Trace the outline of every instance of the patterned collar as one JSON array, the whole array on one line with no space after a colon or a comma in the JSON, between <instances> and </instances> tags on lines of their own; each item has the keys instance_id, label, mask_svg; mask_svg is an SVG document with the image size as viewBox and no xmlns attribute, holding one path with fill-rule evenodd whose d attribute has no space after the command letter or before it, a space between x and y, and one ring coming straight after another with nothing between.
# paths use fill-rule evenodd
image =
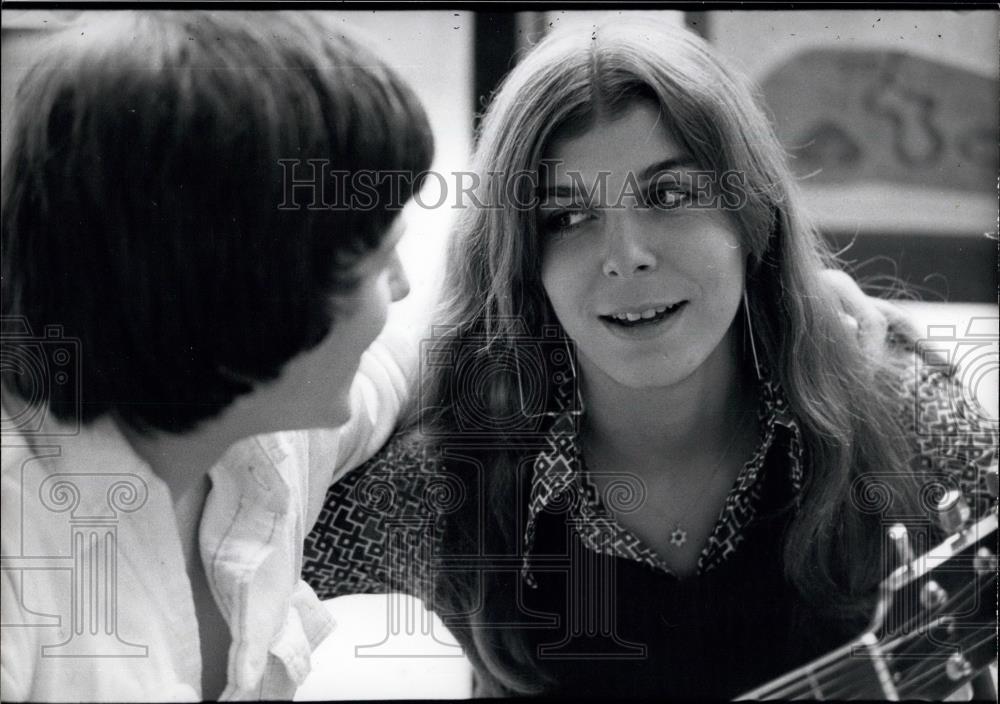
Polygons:
<instances>
[{"instance_id":1,"label":"patterned collar","mask_svg":"<svg viewBox=\"0 0 1000 704\"><path fill-rule=\"evenodd\" d=\"M534 462L527 523L524 534L522 577L532 587L537 586L530 567L538 518L542 511L557 506L568 511L574 530L585 546L597 552L642 562L657 570L673 574L654 550L616 520L610 510L625 511L637 509L645 497L635 477L625 474L611 480L618 485L603 500L589 477L579 444L578 421L583 416L583 405L574 380L570 378L558 388L556 396L558 407L546 439L547 447L538 454ZM766 458L773 445L784 449L789 488L795 497L799 497L803 479L801 430L790 410L782 387L762 368L759 389L758 425L760 438L756 452L740 471L726 500L715 527L698 560L698 574L712 569L728 559L742 540L745 529L755 516L761 495L760 478Z\"/></svg>"}]
</instances>

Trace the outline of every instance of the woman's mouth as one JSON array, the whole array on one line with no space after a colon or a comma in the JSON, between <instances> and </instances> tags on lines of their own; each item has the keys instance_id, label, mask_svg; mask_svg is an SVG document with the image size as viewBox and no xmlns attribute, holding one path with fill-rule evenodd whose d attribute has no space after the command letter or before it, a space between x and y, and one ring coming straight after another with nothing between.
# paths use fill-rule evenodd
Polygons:
<instances>
[{"instance_id":1,"label":"woman's mouth","mask_svg":"<svg viewBox=\"0 0 1000 704\"><path fill-rule=\"evenodd\" d=\"M633 328L649 326L653 326L665 320L681 310L686 305L687 301L681 301L670 306L661 306L639 311L598 316L604 321L617 327L626 328Z\"/></svg>"}]
</instances>

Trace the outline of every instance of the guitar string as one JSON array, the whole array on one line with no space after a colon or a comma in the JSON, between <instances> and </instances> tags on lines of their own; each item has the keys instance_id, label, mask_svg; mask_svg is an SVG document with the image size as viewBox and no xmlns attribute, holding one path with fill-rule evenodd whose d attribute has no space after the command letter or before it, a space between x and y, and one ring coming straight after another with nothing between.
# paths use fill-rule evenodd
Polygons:
<instances>
[{"instance_id":1,"label":"guitar string","mask_svg":"<svg viewBox=\"0 0 1000 704\"><path fill-rule=\"evenodd\" d=\"M979 583L974 580L963 586L958 590L948 600L949 611L953 612L957 611L962 607L969 605L967 598L974 595L974 593L996 582L996 575L993 575L983 583ZM904 649L896 655L904 656L914 651ZM942 613L938 618L942 618L946 615ZM911 625L909 621L906 625L907 626ZM916 620L916 616L915 618L910 621ZM896 645L893 641L892 645Z\"/></svg>"},{"instance_id":2,"label":"guitar string","mask_svg":"<svg viewBox=\"0 0 1000 704\"><path fill-rule=\"evenodd\" d=\"M832 699L847 699L864 697L866 695L871 697L873 686L881 694L883 690L876 677L873 676L873 683L866 687L863 682L859 682L857 678L849 678L845 675L840 678L841 680L839 688L834 688L828 684L828 687L820 687L817 699L825 700Z\"/></svg>"},{"instance_id":3,"label":"guitar string","mask_svg":"<svg viewBox=\"0 0 1000 704\"><path fill-rule=\"evenodd\" d=\"M807 683L793 683L769 692L768 695L786 698L791 692L806 693L811 693L819 689L822 696L831 697L831 693L827 692L828 687L845 684L837 680L842 680L847 676L838 672L824 683L822 679L829 676L832 670L842 669L846 667L844 660L839 660L814 671L809 672L817 684ZM913 633L896 639L882 647L886 648L895 647L900 643L917 638L921 633ZM967 591L973 590L978 586L974 583L970 583L958 591L951 600L958 601L965 598ZM853 681L845 690L843 686L835 692L842 694L852 689ZM900 654L906 654L905 650Z\"/></svg>"},{"instance_id":4,"label":"guitar string","mask_svg":"<svg viewBox=\"0 0 1000 704\"><path fill-rule=\"evenodd\" d=\"M776 698L791 698L786 695L792 692L798 692L802 693L815 691L816 687L810 683L804 683L808 679L808 675L795 680L793 674L797 670L793 670L782 678L793 676L792 681L772 689L770 691L766 689L767 685L760 692L759 699ZM797 669L806 670L815 679L818 674L830 668L840 666L843 660L836 660L831 665L827 665L817 670L809 671L808 665Z\"/></svg>"},{"instance_id":5,"label":"guitar string","mask_svg":"<svg viewBox=\"0 0 1000 704\"><path fill-rule=\"evenodd\" d=\"M838 686L842 687L836 692L846 692L853 688L857 683L856 679L848 675L847 670L852 669L860 662L868 662L859 658L855 658L846 653L843 657L815 670L809 670L807 666L803 668L811 674L815 684L800 680L767 693L767 697L788 698L791 692L806 693L813 693L818 689L821 696L827 698L833 698L830 693L832 688Z\"/></svg>"},{"instance_id":6,"label":"guitar string","mask_svg":"<svg viewBox=\"0 0 1000 704\"><path fill-rule=\"evenodd\" d=\"M832 679L822 684L818 678L815 685L803 683L771 691L766 691L759 696L760 699L794 699L809 695L818 699L847 699L854 695L871 695L872 691L854 678L848 678L847 673L841 673L836 680ZM919 692L923 688L940 681L950 680L945 669L941 672L937 672L942 666L938 664L917 676L894 684L897 694L906 698ZM960 644L967 650L977 648L995 639L992 635L977 642ZM850 664L857 664L859 660L855 660Z\"/></svg>"},{"instance_id":7,"label":"guitar string","mask_svg":"<svg viewBox=\"0 0 1000 704\"><path fill-rule=\"evenodd\" d=\"M955 685L947 693L949 694L958 689L973 678L974 674L964 678L958 682L948 675L946 666L935 666L936 674L933 670L929 675L934 675L927 681L922 681L918 683L909 683L901 689L896 688L902 698L911 698L918 692L927 691L929 687L942 683ZM978 643L973 647L978 647L993 641L992 636ZM985 668L981 668L972 672L976 673Z\"/></svg>"},{"instance_id":8,"label":"guitar string","mask_svg":"<svg viewBox=\"0 0 1000 704\"><path fill-rule=\"evenodd\" d=\"M906 641L915 642L923 633L918 631L900 637L880 647L886 650L897 647L897 645ZM958 590L950 600L956 605L960 604L968 595L966 592L975 590L977 585L975 583L971 583ZM838 690L826 696L833 698L842 698L843 690ZM904 649L896 656L904 655L909 652L912 653L912 648L908 651ZM910 623L914 620L910 618Z\"/></svg>"},{"instance_id":9,"label":"guitar string","mask_svg":"<svg viewBox=\"0 0 1000 704\"><path fill-rule=\"evenodd\" d=\"M806 672L815 680L815 684L807 682L808 676L802 677L787 684L782 685L771 691L764 690L770 697L787 698L788 693L798 691L803 693L812 692L819 688L826 697L826 688L839 684L843 684L846 675L844 671L855 666L862 659L851 657L850 653L846 653L838 659L812 670L808 665L797 668ZM858 645L858 641L852 641L849 645Z\"/></svg>"},{"instance_id":10,"label":"guitar string","mask_svg":"<svg viewBox=\"0 0 1000 704\"><path fill-rule=\"evenodd\" d=\"M764 694L760 698L771 698L784 699L799 698L806 693L817 698L844 698L832 696L830 687L840 684L841 688L833 691L843 694L857 687L859 682L854 678L849 678L846 673L840 673L835 677L824 682L820 679L835 668L845 669L857 665L858 659L849 657L845 660L837 661L811 673L814 683L802 680L785 687ZM864 693L864 689L859 689L856 693Z\"/></svg>"},{"instance_id":11,"label":"guitar string","mask_svg":"<svg viewBox=\"0 0 1000 704\"><path fill-rule=\"evenodd\" d=\"M842 658L815 670L809 670L807 665L804 669L808 671L815 683L811 683L805 678L767 693L766 698L793 698L801 694L814 694L818 692L819 696L825 698L831 698L831 688L840 685L841 689L832 691L843 693L848 691L857 685L857 680L847 674L846 670L854 668L862 659L845 654ZM798 694L792 696L793 691ZM838 671L831 675L834 670Z\"/></svg>"},{"instance_id":12,"label":"guitar string","mask_svg":"<svg viewBox=\"0 0 1000 704\"><path fill-rule=\"evenodd\" d=\"M832 671L845 669L845 664L843 660L837 660L816 670L811 670L806 666L798 669L805 670L811 676L815 683L808 682L808 677L779 686L770 690L766 689L750 690L753 692L760 691L760 697L774 697L789 698L790 693L805 694L815 693L818 688L822 696L830 696L824 689L823 679L826 678L826 687L839 684L843 686L845 677L839 670L833 677L829 677ZM969 596L968 592L978 590L997 579L994 573L985 585L974 580L965 585L949 598L949 606L954 612L956 604ZM894 648L908 640L915 641L922 631L895 639L882 647L886 649ZM851 684L845 690L842 686L839 692L846 692L853 688ZM904 626L912 624L916 617L908 620ZM908 652L912 652L912 648L908 651L904 649L899 655L904 655ZM979 647L983 643L978 643L972 647ZM920 677L927 676L923 672Z\"/></svg>"},{"instance_id":13,"label":"guitar string","mask_svg":"<svg viewBox=\"0 0 1000 704\"><path fill-rule=\"evenodd\" d=\"M852 695L871 695L871 689L865 687L863 683L846 672L838 673L836 678L823 682L817 677L815 687L805 688L802 693L812 694L818 699L847 699ZM853 668L862 662L860 658L852 658L847 661L839 664L845 668L849 667ZM881 686L875 682L881 693ZM792 698L783 695L778 698Z\"/></svg>"},{"instance_id":14,"label":"guitar string","mask_svg":"<svg viewBox=\"0 0 1000 704\"><path fill-rule=\"evenodd\" d=\"M915 632L896 639L882 646L883 649L888 650L895 647L899 644L908 641L915 643L924 632ZM974 591L978 585L971 583L960 589L950 601L955 602L952 608L954 609L956 605L964 600L968 596L967 592L971 590ZM849 685L846 689L842 688L828 693L824 691L824 695L833 698L842 698L842 695L851 689ZM908 650L905 647L897 656L913 653L912 646L907 646ZM966 643L955 643L959 645L966 648ZM898 692L900 686L906 686L901 683L896 686ZM981 643L972 646L977 648ZM824 689L821 685L820 690Z\"/></svg>"},{"instance_id":15,"label":"guitar string","mask_svg":"<svg viewBox=\"0 0 1000 704\"><path fill-rule=\"evenodd\" d=\"M947 673L947 661L942 661L931 669L897 686L897 691L902 696L905 689L908 695L913 695L922 688L926 688L931 683L936 683L937 680L944 681L951 680ZM965 644L964 651L976 649L995 640L995 635L991 635L971 644ZM923 682L926 678L930 678L930 682ZM934 674L936 670L942 670L938 674Z\"/></svg>"},{"instance_id":16,"label":"guitar string","mask_svg":"<svg viewBox=\"0 0 1000 704\"><path fill-rule=\"evenodd\" d=\"M956 612L960 607L966 605L962 602L968 596L967 591L976 591L976 584L971 584L962 587L954 596L949 599L950 612ZM905 642L923 633L923 630L907 633L885 643L882 648L886 650L896 648ZM922 616L927 617L923 614L919 614L900 626L901 629L919 627L915 622ZM943 612L939 614L931 614L932 617L926 625L928 626L935 621L939 621L947 617ZM896 654L900 656L912 653L912 650L903 649Z\"/></svg>"},{"instance_id":17,"label":"guitar string","mask_svg":"<svg viewBox=\"0 0 1000 704\"><path fill-rule=\"evenodd\" d=\"M938 684L948 684L952 686L944 692L937 692L945 696L956 691L970 680L972 676L963 678L958 682L948 675L946 662L936 665L912 680L900 683L896 689L900 697L907 699L917 696L921 693L927 693L930 688ZM995 637L991 636L972 644L971 648L977 648L983 645L994 641Z\"/></svg>"},{"instance_id":18,"label":"guitar string","mask_svg":"<svg viewBox=\"0 0 1000 704\"><path fill-rule=\"evenodd\" d=\"M884 697L884 690L876 678L873 684L866 686L856 681L854 681L848 685L839 689L829 690L821 690L821 694L816 700L845 700L871 698L875 692Z\"/></svg>"},{"instance_id":19,"label":"guitar string","mask_svg":"<svg viewBox=\"0 0 1000 704\"><path fill-rule=\"evenodd\" d=\"M866 689L864 682L859 682L852 671L861 659L854 659L847 662L840 662L826 668L826 672L821 670L813 673L813 682L803 681L778 689L764 692L760 698L795 698L805 695L811 695L819 698L842 699L854 694L871 694L870 687ZM897 692L901 688L914 687L914 682L919 682L919 678L935 676L932 669L929 674L925 673L896 684ZM992 635L980 643L972 644L971 647L977 647L993 639ZM964 642L956 645L969 649L969 643ZM840 670L831 678L829 670ZM911 638L917 638L918 634L914 634Z\"/></svg>"}]
</instances>

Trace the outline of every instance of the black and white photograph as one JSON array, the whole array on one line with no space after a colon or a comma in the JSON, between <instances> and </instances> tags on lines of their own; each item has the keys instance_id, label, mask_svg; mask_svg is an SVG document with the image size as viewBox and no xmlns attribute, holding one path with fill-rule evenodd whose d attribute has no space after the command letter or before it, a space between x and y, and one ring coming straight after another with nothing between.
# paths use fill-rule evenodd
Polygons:
<instances>
[{"instance_id":1,"label":"black and white photograph","mask_svg":"<svg viewBox=\"0 0 1000 704\"><path fill-rule=\"evenodd\" d=\"M0 10L0 446L1 452L0 699L6 702L315 701L427 699L997 701L998 447L1000 443L1000 13L996 5L667 3L80 3L6 2Z\"/></svg>"}]
</instances>

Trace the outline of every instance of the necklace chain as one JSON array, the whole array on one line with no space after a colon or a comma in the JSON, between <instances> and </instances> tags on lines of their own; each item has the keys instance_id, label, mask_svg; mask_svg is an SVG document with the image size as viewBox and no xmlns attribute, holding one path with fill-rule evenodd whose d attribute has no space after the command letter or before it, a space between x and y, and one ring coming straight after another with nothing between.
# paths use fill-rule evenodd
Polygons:
<instances>
[{"instance_id":1,"label":"necklace chain","mask_svg":"<svg viewBox=\"0 0 1000 704\"><path fill-rule=\"evenodd\" d=\"M740 415L740 420L738 426L733 432L731 439L717 461L708 479L702 486L696 502L689 505L693 507L700 504L708 490L713 484L726 459L739 438L746 424L746 416L757 417L756 411L744 410ZM674 527L670 534L670 545L679 549L687 542L688 531L683 527L692 508L690 508L677 520L673 521Z\"/></svg>"},{"instance_id":2,"label":"necklace chain","mask_svg":"<svg viewBox=\"0 0 1000 704\"><path fill-rule=\"evenodd\" d=\"M707 481L703 484L700 492L693 503L687 501L683 502L689 507L674 523L674 527L670 535L670 544L675 547L680 548L687 542L688 531L683 527L691 511L699 505L710 487L714 484L715 480L744 428L746 415L754 415L749 412L744 411L729 443L717 461Z\"/></svg>"}]
</instances>

